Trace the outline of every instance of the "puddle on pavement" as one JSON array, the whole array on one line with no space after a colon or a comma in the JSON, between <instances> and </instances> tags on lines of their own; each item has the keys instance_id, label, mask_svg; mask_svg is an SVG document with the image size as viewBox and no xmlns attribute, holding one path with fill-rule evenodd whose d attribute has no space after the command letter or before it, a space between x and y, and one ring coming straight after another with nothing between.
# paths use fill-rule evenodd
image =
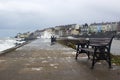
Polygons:
<instances>
[{"instance_id":1,"label":"puddle on pavement","mask_svg":"<svg viewBox=\"0 0 120 80\"><path fill-rule=\"evenodd\" d=\"M34 72L38 72L43 70L43 67L33 67L31 68L24 68L19 71L19 73L25 73Z\"/></svg>"},{"instance_id":2,"label":"puddle on pavement","mask_svg":"<svg viewBox=\"0 0 120 80\"><path fill-rule=\"evenodd\" d=\"M50 61L45 60L40 63L48 63Z\"/></svg>"},{"instance_id":3,"label":"puddle on pavement","mask_svg":"<svg viewBox=\"0 0 120 80\"><path fill-rule=\"evenodd\" d=\"M31 70L35 71L39 71L43 69L43 67L38 67L40 68L31 68Z\"/></svg>"},{"instance_id":4,"label":"puddle on pavement","mask_svg":"<svg viewBox=\"0 0 120 80\"><path fill-rule=\"evenodd\" d=\"M0 60L0 63L7 61L5 60Z\"/></svg>"}]
</instances>

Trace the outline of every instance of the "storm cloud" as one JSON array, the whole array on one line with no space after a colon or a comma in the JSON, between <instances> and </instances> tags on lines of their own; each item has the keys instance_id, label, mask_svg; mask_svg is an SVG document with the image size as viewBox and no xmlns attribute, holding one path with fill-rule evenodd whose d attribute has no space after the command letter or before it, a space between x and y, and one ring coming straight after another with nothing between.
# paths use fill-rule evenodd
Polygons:
<instances>
[{"instance_id":1,"label":"storm cloud","mask_svg":"<svg viewBox=\"0 0 120 80\"><path fill-rule=\"evenodd\" d=\"M49 27L53 27L58 25L71 24L75 23L78 24L90 23L97 22L104 22L115 21L119 21L120 19L120 9L119 11L120 5L119 6L120 1L118 0L0 0L0 35L6 34L6 36L9 36L10 31L11 33L11 35L16 33L21 32L33 31L37 29L41 29Z\"/></svg>"}]
</instances>

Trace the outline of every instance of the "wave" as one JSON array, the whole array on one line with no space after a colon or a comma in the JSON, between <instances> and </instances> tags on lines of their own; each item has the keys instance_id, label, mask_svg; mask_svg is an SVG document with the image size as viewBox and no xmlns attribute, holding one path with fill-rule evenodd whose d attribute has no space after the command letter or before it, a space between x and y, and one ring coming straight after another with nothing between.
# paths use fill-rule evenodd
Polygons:
<instances>
[{"instance_id":1,"label":"wave","mask_svg":"<svg viewBox=\"0 0 120 80\"><path fill-rule=\"evenodd\" d=\"M20 39L12 38L0 38L0 52L5 50L16 46L16 45L24 43L26 41L21 41Z\"/></svg>"}]
</instances>

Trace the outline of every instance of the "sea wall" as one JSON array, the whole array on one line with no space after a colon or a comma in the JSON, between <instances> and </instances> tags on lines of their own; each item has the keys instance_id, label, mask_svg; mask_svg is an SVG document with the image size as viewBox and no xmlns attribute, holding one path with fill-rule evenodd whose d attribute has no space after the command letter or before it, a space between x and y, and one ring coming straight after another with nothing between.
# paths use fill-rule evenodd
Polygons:
<instances>
[{"instance_id":1,"label":"sea wall","mask_svg":"<svg viewBox=\"0 0 120 80\"><path fill-rule=\"evenodd\" d=\"M120 40L113 40L111 47L111 53L115 55L120 55Z\"/></svg>"}]
</instances>

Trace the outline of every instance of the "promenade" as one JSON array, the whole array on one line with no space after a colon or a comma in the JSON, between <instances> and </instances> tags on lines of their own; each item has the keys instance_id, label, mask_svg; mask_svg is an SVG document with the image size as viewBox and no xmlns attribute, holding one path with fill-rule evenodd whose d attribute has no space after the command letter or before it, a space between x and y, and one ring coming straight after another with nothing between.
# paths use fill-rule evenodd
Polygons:
<instances>
[{"instance_id":1,"label":"promenade","mask_svg":"<svg viewBox=\"0 0 120 80\"><path fill-rule=\"evenodd\" d=\"M50 45L50 40L48 39L38 39L34 41L19 48L12 52L7 53L0 56L0 80L120 80L120 68L116 67L118 66L113 65L113 69L109 69L108 66L108 64L106 62L101 64L102 63L96 63L95 65L95 69L90 69L91 63L91 61L87 59L88 58L84 55L81 55L79 56L77 61L73 58L75 58L75 50L72 49L65 46L63 46L57 43L53 45Z\"/></svg>"}]
</instances>

